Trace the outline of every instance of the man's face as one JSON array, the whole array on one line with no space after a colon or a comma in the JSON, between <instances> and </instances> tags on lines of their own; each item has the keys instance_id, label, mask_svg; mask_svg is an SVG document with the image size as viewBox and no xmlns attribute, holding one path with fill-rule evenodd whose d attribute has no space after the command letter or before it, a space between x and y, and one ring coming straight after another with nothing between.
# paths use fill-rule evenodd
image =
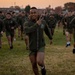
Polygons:
<instances>
[{"instance_id":1,"label":"man's face","mask_svg":"<svg viewBox=\"0 0 75 75\"><path fill-rule=\"evenodd\" d=\"M25 16L25 13L22 13L21 16Z\"/></svg>"},{"instance_id":2,"label":"man's face","mask_svg":"<svg viewBox=\"0 0 75 75\"><path fill-rule=\"evenodd\" d=\"M38 14L37 9L31 9L30 12L30 16L33 20L37 20Z\"/></svg>"},{"instance_id":3,"label":"man's face","mask_svg":"<svg viewBox=\"0 0 75 75\"><path fill-rule=\"evenodd\" d=\"M11 15L10 14L6 14L6 18L9 19L11 18Z\"/></svg>"},{"instance_id":4,"label":"man's face","mask_svg":"<svg viewBox=\"0 0 75 75\"><path fill-rule=\"evenodd\" d=\"M68 17L72 16L71 15L71 12L68 12Z\"/></svg>"}]
</instances>

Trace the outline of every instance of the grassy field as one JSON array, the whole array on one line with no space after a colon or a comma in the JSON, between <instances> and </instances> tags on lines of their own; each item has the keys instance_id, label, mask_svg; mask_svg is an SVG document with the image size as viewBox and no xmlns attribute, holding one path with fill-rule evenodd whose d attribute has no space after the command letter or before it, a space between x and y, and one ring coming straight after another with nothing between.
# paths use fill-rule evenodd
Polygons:
<instances>
[{"instance_id":1,"label":"grassy field","mask_svg":"<svg viewBox=\"0 0 75 75\"><path fill-rule=\"evenodd\" d=\"M72 42L71 46L67 48L65 47L66 43L66 41L65 37L62 32L62 29L59 29L59 31L56 27L55 33L53 39L53 43L51 46L49 43L49 38L48 40L47 36L45 36L46 40L45 39L46 43L45 56L45 62L47 71L47 75L75 75L75 56L72 52L73 47L72 43L73 45L73 39ZM25 44L23 39L23 41L18 38L16 39L18 40L14 41L14 49L12 50L10 50L8 44L7 40L5 36L5 33L2 39L3 42L2 49L0 49L0 75L34 75L32 69L31 64L28 57L29 52L26 50L25 49ZM40 73L40 69L39 67L39 71Z\"/></svg>"}]
</instances>

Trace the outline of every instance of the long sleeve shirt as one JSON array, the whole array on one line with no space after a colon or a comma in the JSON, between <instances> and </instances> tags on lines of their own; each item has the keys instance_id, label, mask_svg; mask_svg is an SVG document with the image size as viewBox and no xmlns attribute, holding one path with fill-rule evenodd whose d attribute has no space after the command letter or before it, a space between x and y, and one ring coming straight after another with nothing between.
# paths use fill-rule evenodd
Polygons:
<instances>
[{"instance_id":1,"label":"long sleeve shirt","mask_svg":"<svg viewBox=\"0 0 75 75\"><path fill-rule=\"evenodd\" d=\"M44 33L43 31L45 31L46 35L50 38L48 39L52 39L52 37L49 31L48 26L48 24L47 26L45 21L42 21L41 25L39 25L35 22L31 21L27 21L29 22L24 23L24 29L25 33L29 36L29 46L30 50L38 50L42 47L45 46Z\"/></svg>"}]
</instances>

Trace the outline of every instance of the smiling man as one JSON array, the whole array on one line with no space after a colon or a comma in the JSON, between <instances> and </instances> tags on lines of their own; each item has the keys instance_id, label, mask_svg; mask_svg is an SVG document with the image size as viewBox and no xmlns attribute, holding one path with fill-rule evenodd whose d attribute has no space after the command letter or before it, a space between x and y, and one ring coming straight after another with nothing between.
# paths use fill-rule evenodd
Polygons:
<instances>
[{"instance_id":1,"label":"smiling man","mask_svg":"<svg viewBox=\"0 0 75 75\"><path fill-rule=\"evenodd\" d=\"M38 11L36 7L32 7L30 10L29 21L24 23L24 30L26 35L28 35L29 39L29 49L30 53L29 56L32 66L33 70L35 75L39 75L39 73L38 69L37 64L41 67L41 73L42 75L46 75L46 71L44 62L45 50L45 46L44 35L43 31L45 31L46 34L50 40L52 40L52 36L51 36L49 31L48 26L45 21L40 19L40 14L39 16Z\"/></svg>"}]
</instances>

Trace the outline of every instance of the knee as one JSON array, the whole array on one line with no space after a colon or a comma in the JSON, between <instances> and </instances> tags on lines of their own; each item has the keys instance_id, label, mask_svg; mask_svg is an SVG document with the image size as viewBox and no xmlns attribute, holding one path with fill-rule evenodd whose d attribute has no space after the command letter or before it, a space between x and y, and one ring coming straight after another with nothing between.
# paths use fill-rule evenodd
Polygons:
<instances>
[{"instance_id":1,"label":"knee","mask_svg":"<svg viewBox=\"0 0 75 75\"><path fill-rule=\"evenodd\" d=\"M29 38L26 34L25 39L25 40L29 40Z\"/></svg>"},{"instance_id":2,"label":"knee","mask_svg":"<svg viewBox=\"0 0 75 75\"><path fill-rule=\"evenodd\" d=\"M44 65L43 61L37 61L37 63L39 66L43 66Z\"/></svg>"}]
</instances>

